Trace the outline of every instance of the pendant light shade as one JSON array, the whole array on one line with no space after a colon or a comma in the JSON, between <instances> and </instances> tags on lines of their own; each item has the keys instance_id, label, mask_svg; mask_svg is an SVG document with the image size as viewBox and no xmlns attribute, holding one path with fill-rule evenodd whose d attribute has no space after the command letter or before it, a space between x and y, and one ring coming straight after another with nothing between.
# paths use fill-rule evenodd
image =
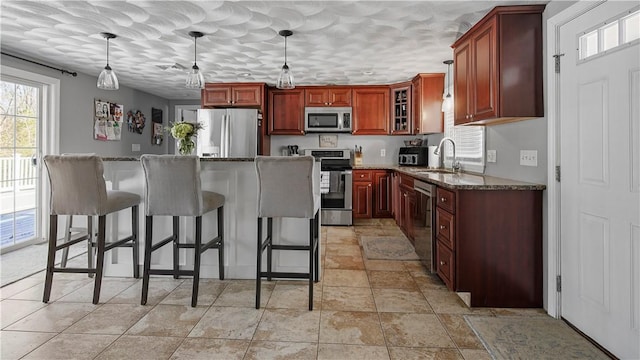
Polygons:
<instances>
[{"instance_id":1,"label":"pendant light shade","mask_svg":"<svg viewBox=\"0 0 640 360\"><path fill-rule=\"evenodd\" d=\"M285 41L285 46L284 51L285 61L280 72L277 82L276 87L279 89L291 89L295 88L295 85L293 75L287 63L287 37L292 35L294 33L289 30L280 30L279 35L284 37Z\"/></svg>"},{"instance_id":2,"label":"pendant light shade","mask_svg":"<svg viewBox=\"0 0 640 360\"><path fill-rule=\"evenodd\" d=\"M187 88L196 89L200 89L204 88L205 81L203 74L200 70L196 63L197 53L197 39L204 35L202 32L192 31L188 34L194 38L194 63L191 69L188 74L185 85Z\"/></svg>"},{"instance_id":3,"label":"pendant light shade","mask_svg":"<svg viewBox=\"0 0 640 360\"><path fill-rule=\"evenodd\" d=\"M442 62L448 66L447 71L447 93L444 97L444 99L442 105L442 112L448 112L453 111L453 98L450 92L450 68L454 61L452 60L445 60L447 61Z\"/></svg>"},{"instance_id":4,"label":"pendant light shade","mask_svg":"<svg viewBox=\"0 0 640 360\"><path fill-rule=\"evenodd\" d=\"M111 33L102 32L101 35L107 40L106 55L107 60L106 65L99 75L97 82L97 88L105 90L119 90L119 83L117 77L115 73L111 68L109 64L109 40L118 37Z\"/></svg>"}]
</instances>

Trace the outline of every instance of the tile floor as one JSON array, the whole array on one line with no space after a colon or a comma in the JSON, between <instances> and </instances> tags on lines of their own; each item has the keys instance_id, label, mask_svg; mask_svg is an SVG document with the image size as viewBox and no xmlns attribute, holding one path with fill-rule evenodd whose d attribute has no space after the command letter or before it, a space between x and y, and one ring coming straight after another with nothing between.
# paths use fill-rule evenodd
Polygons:
<instances>
[{"instance_id":1,"label":"tile floor","mask_svg":"<svg viewBox=\"0 0 640 360\"><path fill-rule=\"evenodd\" d=\"M254 309L254 280L201 280L198 307L189 307L191 283L190 279L152 278L147 306L139 305L141 281L128 278L104 278L99 305L90 304L93 282L83 274L55 274L50 304L41 303L44 274L40 273L0 289L0 359L119 359L132 357L140 359L468 359L480 360L491 358L463 318L466 313L496 316L547 316L542 309L469 309L433 275L428 273L418 261L364 260L358 241L359 235L397 235L400 231L391 220L374 220L355 227L324 227L322 233L324 273L314 292L314 311L307 311L307 283L296 281L263 282L261 310Z\"/></svg>"}]
</instances>

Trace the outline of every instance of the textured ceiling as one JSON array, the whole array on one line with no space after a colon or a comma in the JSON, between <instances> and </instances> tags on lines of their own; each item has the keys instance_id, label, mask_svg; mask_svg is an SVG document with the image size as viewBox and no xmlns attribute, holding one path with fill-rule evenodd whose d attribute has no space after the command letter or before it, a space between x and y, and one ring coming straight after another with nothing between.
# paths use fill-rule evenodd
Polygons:
<instances>
[{"instance_id":1,"label":"textured ceiling","mask_svg":"<svg viewBox=\"0 0 640 360\"><path fill-rule=\"evenodd\" d=\"M284 60L284 39L277 34L280 29L291 29L294 33L288 40L288 61L297 85L346 84L384 84L408 80L418 72L447 72L443 61L452 58L451 43L496 5L542 3L534 1L221 1L21 1L2 0L1 5L0 43L3 51L35 59L69 70L97 76L105 64L106 43L99 32L111 32L119 37L110 41L110 64L116 73L121 84L170 99L198 99L200 91L185 89L184 84L186 73L193 63L193 39L188 36L188 31L201 31L206 35L199 39L197 63L204 72L206 82L264 82L274 85Z\"/></svg>"}]
</instances>

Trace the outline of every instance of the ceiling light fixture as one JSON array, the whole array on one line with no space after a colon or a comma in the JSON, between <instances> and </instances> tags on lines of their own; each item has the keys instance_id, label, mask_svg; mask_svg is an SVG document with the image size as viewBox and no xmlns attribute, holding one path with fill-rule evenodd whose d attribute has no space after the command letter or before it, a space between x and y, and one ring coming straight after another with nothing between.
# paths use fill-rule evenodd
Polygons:
<instances>
[{"instance_id":1,"label":"ceiling light fixture","mask_svg":"<svg viewBox=\"0 0 640 360\"><path fill-rule=\"evenodd\" d=\"M453 110L453 98L450 92L450 71L451 65L455 62L452 60L445 60L447 61L442 62L448 66L447 71L447 93L442 104L442 112L449 112Z\"/></svg>"},{"instance_id":2,"label":"ceiling light fixture","mask_svg":"<svg viewBox=\"0 0 640 360\"><path fill-rule=\"evenodd\" d=\"M99 75L97 82L97 88L105 90L119 90L119 83L115 73L109 65L109 40L117 37L115 34L104 32L100 34L107 40L106 51L106 65Z\"/></svg>"},{"instance_id":3,"label":"ceiling light fixture","mask_svg":"<svg viewBox=\"0 0 640 360\"><path fill-rule=\"evenodd\" d=\"M276 86L279 89L291 89L295 88L293 76L287 63L287 37L292 35L294 33L290 30L279 30L279 35L284 37L285 41L284 54L285 61L278 78Z\"/></svg>"},{"instance_id":4,"label":"ceiling light fixture","mask_svg":"<svg viewBox=\"0 0 640 360\"><path fill-rule=\"evenodd\" d=\"M191 31L187 34L194 38L194 63L191 69L188 74L185 84L187 88L196 89L200 89L204 88L205 81L202 73L197 65L196 61L197 55L197 39L205 35L201 32L195 31Z\"/></svg>"}]
</instances>

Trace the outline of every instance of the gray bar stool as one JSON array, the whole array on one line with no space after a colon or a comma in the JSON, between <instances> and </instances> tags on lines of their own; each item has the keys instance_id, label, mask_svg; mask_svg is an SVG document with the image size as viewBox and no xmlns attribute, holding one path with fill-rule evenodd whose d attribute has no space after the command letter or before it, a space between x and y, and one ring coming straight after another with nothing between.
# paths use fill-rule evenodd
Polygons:
<instances>
[{"instance_id":1,"label":"gray bar stool","mask_svg":"<svg viewBox=\"0 0 640 360\"><path fill-rule=\"evenodd\" d=\"M195 307L197 303L200 270L201 254L212 247L218 249L219 272L220 281L224 279L224 244L223 240L224 206L225 199L223 195L213 192L201 190L200 167L200 159L196 156L152 155L142 155L141 162L145 176L145 252L143 272L143 284L141 304L145 305L147 301L150 275L173 275L175 279L182 275L193 276L193 282L191 306ZM171 242L173 243L173 269L151 269L151 256L152 252ZM152 244L153 216L172 216L173 223L172 230L172 235L162 240L156 244ZM217 209L218 235L206 243L202 244L202 215ZM179 221L180 216L195 217L195 244L179 244ZM179 270L179 248L190 248L195 249L194 270Z\"/></svg>"},{"instance_id":2,"label":"gray bar stool","mask_svg":"<svg viewBox=\"0 0 640 360\"><path fill-rule=\"evenodd\" d=\"M43 302L49 301L54 272L82 273L95 274L93 299L93 303L98 304L99 300L105 252L116 247L133 247L133 274L134 278L139 278L138 255L138 208L141 198L136 194L123 191L106 190L102 160L96 155L46 155L43 160L48 171L51 189L48 255ZM96 266L93 268L90 261L87 268L81 268L55 267L55 256L57 250L65 249L74 244L87 239L89 240L89 247L97 246ZM57 235L58 215L83 215L88 216L89 229L87 237L83 236L57 245ZM110 243L106 243L106 215L128 208L132 208L132 234L124 238ZM98 234L97 241L93 242L91 226L93 216L98 216ZM90 250L89 257L93 256Z\"/></svg>"},{"instance_id":3,"label":"gray bar stool","mask_svg":"<svg viewBox=\"0 0 640 360\"><path fill-rule=\"evenodd\" d=\"M261 279L265 277L270 281L274 278L298 278L309 279L309 310L313 310L313 282L319 282L319 252L318 244L320 197L319 180L319 174L314 173L314 158L310 156L291 157L263 156L257 156L255 162L258 178L258 213L257 244L256 309L260 308ZM308 245L290 245L274 244L273 233L273 218L304 218L309 219L309 232ZM276 272L272 271L272 250L309 251L309 273L302 273ZM267 249L267 270L262 272L262 255ZM263 240L263 218L267 218L267 237Z\"/></svg>"}]
</instances>

